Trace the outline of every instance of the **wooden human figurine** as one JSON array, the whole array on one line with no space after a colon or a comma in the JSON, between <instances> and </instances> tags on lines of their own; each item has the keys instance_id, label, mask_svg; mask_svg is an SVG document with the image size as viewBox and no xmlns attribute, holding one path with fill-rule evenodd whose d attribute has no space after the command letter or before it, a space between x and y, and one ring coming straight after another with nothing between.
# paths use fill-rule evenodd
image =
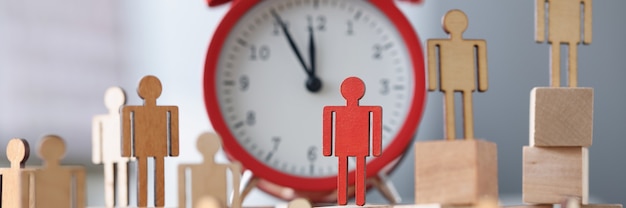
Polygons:
<instances>
[{"instance_id":1,"label":"wooden human figurine","mask_svg":"<svg viewBox=\"0 0 626 208\"><path fill-rule=\"evenodd\" d=\"M359 106L359 100L365 95L365 86L362 80L356 77L349 77L342 82L341 89L341 93L346 101L346 106L325 106L323 110L323 156L332 156L333 140L335 149L334 153L338 160L337 196L339 205L347 205L347 193L348 157L356 157L355 184L356 204L360 206L365 205L366 157L370 155L370 135L372 138L373 156L380 156L382 153L382 108L379 106Z\"/></svg>"},{"instance_id":2,"label":"wooden human figurine","mask_svg":"<svg viewBox=\"0 0 626 208\"><path fill-rule=\"evenodd\" d=\"M120 107L126 103L126 96L124 90L118 87L110 87L105 94L105 104L109 112L108 114L98 115L93 118L92 129L92 160L94 164L104 164L104 177L105 203L106 207L113 207L115 204L115 179L117 179L118 206L128 206L128 163L130 158L126 157L122 157L120 140L121 136L120 125ZM114 172L114 165L117 165L117 173Z\"/></svg>"},{"instance_id":3,"label":"wooden human figurine","mask_svg":"<svg viewBox=\"0 0 626 208\"><path fill-rule=\"evenodd\" d=\"M293 200L288 203L287 208L312 208L312 204L307 200L303 198L298 198Z\"/></svg>"},{"instance_id":4,"label":"wooden human figurine","mask_svg":"<svg viewBox=\"0 0 626 208\"><path fill-rule=\"evenodd\" d=\"M147 161L148 157L154 157L155 179L154 190L155 196L155 206L160 207L164 206L165 202L164 183L164 157L171 156L178 156L179 152L178 106L158 106L156 101L162 91L162 86L160 80L154 76L146 76L141 79L137 92L144 101L144 105L140 106L124 106L122 109L122 157L135 157L137 161L138 173L137 171L138 191L138 206L143 207L147 206L147 196L148 190L147 177Z\"/></svg>"},{"instance_id":5,"label":"wooden human figurine","mask_svg":"<svg viewBox=\"0 0 626 208\"><path fill-rule=\"evenodd\" d=\"M188 193L191 199L192 207L198 207L201 201L205 197L213 197L219 201L219 207L228 207L227 180L227 171L229 168L232 176L233 197L229 207L237 208L241 208L241 200L239 190L241 174L241 167L239 163L223 164L217 164L214 160L214 156L221 147L221 142L219 136L213 133L204 133L197 139L197 148L203 157L202 163L196 164L181 164L178 168L178 180L179 208L187 208L186 201ZM186 192L187 188L186 186L187 182L186 173L188 170L190 173L191 194Z\"/></svg>"},{"instance_id":6,"label":"wooden human figurine","mask_svg":"<svg viewBox=\"0 0 626 208\"><path fill-rule=\"evenodd\" d=\"M43 161L43 167L34 171L32 176L34 179L34 190L29 191L35 195L30 196L35 208L64 207L69 207L84 208L86 200L85 193L85 171L83 167L67 166L61 166L60 161L64 156L66 151L66 147L63 139L55 135L48 135L43 137L40 141L38 149L38 155Z\"/></svg>"},{"instance_id":7,"label":"wooden human figurine","mask_svg":"<svg viewBox=\"0 0 626 208\"><path fill-rule=\"evenodd\" d=\"M193 208L225 208L227 207L223 206L221 202L216 197L208 196L203 196L199 201Z\"/></svg>"},{"instance_id":8,"label":"wooden human figurine","mask_svg":"<svg viewBox=\"0 0 626 208\"><path fill-rule=\"evenodd\" d=\"M2 176L2 188L1 192L2 198L1 207L14 208L18 208L27 207L28 203L28 182L27 177L24 177L23 170L25 163L29 156L30 151L28 142L23 139L15 138L10 140L6 148L6 156L10 163L10 168L6 168L0 169L0 173Z\"/></svg>"},{"instance_id":9,"label":"wooden human figurine","mask_svg":"<svg viewBox=\"0 0 626 208\"><path fill-rule=\"evenodd\" d=\"M560 87L560 44L567 44L569 48L568 64L569 68L568 74L569 76L569 87L577 87L577 46L580 42L581 36L581 3L584 8L583 27L583 44L590 44L592 40L592 0L536 0L536 41L540 43L544 42L545 38L545 21L546 15L545 10L546 2L548 5L548 41L551 45L551 87Z\"/></svg>"},{"instance_id":10,"label":"wooden human figurine","mask_svg":"<svg viewBox=\"0 0 626 208\"><path fill-rule=\"evenodd\" d=\"M463 96L464 130L464 139L474 139L473 111L472 102L472 94L476 89L476 82L478 82L478 91L483 92L487 90L488 86L486 44L485 40L477 40L463 39L463 33L466 29L468 25L468 19L464 12L457 10L451 10L443 17L443 28L445 32L449 34L450 39L434 39L428 40L429 84L428 91L433 91L437 89L437 69L439 72L440 80L439 78L440 91L444 92L445 100L444 106L445 110L445 139L452 140L456 139L455 133L454 92L461 92ZM478 69L478 79L476 79L476 73L475 69ZM438 48L440 53L436 53Z\"/></svg>"}]
</instances>

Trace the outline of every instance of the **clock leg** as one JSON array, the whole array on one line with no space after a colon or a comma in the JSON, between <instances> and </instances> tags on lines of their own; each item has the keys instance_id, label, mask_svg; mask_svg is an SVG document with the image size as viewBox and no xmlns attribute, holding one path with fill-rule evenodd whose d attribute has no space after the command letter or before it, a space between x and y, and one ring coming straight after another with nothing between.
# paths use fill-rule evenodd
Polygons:
<instances>
[{"instance_id":1,"label":"clock leg","mask_svg":"<svg viewBox=\"0 0 626 208\"><path fill-rule=\"evenodd\" d=\"M378 174L377 175L377 176L372 178L371 181L374 187L376 187L382 194L390 203L391 204L396 204L401 202L401 198L399 194L391 180L383 173L382 172Z\"/></svg>"},{"instance_id":2,"label":"clock leg","mask_svg":"<svg viewBox=\"0 0 626 208\"><path fill-rule=\"evenodd\" d=\"M240 201L242 205L246 197L254 187L256 187L259 180L259 178L253 175L252 175L248 181L243 184L245 184L243 189L241 190L240 197Z\"/></svg>"}]
</instances>

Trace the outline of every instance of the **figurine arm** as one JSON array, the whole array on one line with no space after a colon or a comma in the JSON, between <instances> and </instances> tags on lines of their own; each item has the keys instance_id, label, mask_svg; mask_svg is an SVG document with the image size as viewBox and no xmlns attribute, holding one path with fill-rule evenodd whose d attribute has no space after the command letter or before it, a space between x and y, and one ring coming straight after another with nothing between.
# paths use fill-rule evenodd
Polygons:
<instances>
[{"instance_id":1,"label":"figurine arm","mask_svg":"<svg viewBox=\"0 0 626 208\"><path fill-rule=\"evenodd\" d=\"M438 40L428 40L427 45L428 67L428 90L431 91L435 91L437 88L437 71L439 67L439 64L437 64L437 59L439 56L439 54L436 54L437 50L438 47L439 49L439 44L440 44Z\"/></svg>"},{"instance_id":2,"label":"figurine arm","mask_svg":"<svg viewBox=\"0 0 626 208\"><path fill-rule=\"evenodd\" d=\"M240 187L241 175L242 174L241 169L241 164L237 162L234 162L228 166L231 170L232 177L233 183L233 196L232 201L230 207L235 208L241 208L242 202L240 191Z\"/></svg>"},{"instance_id":3,"label":"figurine arm","mask_svg":"<svg viewBox=\"0 0 626 208\"><path fill-rule=\"evenodd\" d=\"M332 144L333 140L332 136L333 132L333 125L332 127L334 117L333 115L334 111L333 107L327 106L323 108L323 155L326 156L331 156L332 154Z\"/></svg>"},{"instance_id":4,"label":"figurine arm","mask_svg":"<svg viewBox=\"0 0 626 208\"><path fill-rule=\"evenodd\" d=\"M536 4L535 6L536 10L535 17L536 20L535 25L536 34L535 38L536 42L541 43L545 40L545 4L549 1L547 0L536 0Z\"/></svg>"},{"instance_id":5,"label":"figurine arm","mask_svg":"<svg viewBox=\"0 0 626 208\"><path fill-rule=\"evenodd\" d=\"M187 207L186 204L186 173L187 165L179 165L178 168L178 207Z\"/></svg>"},{"instance_id":6,"label":"figurine arm","mask_svg":"<svg viewBox=\"0 0 626 208\"><path fill-rule=\"evenodd\" d=\"M132 142L131 127L132 127L131 123L133 122L133 118L131 118L131 114L133 111L133 107L129 107L127 106L122 108L122 122L121 120L122 125L122 157L131 157L131 148Z\"/></svg>"},{"instance_id":7,"label":"figurine arm","mask_svg":"<svg viewBox=\"0 0 626 208\"><path fill-rule=\"evenodd\" d=\"M382 107L378 106L374 106L372 110L373 116L372 120L373 120L372 128L373 150L373 156L377 156L375 157L381 156L382 152Z\"/></svg>"},{"instance_id":8,"label":"figurine arm","mask_svg":"<svg viewBox=\"0 0 626 208\"><path fill-rule=\"evenodd\" d=\"M582 0L582 2L584 6L584 38L583 43L586 44L590 44L592 41L592 0Z\"/></svg>"},{"instance_id":9,"label":"figurine arm","mask_svg":"<svg viewBox=\"0 0 626 208\"><path fill-rule=\"evenodd\" d=\"M172 106L169 112L170 114L170 134L171 132L170 139L170 156L178 156L179 154L179 120L178 107L174 106L173 108Z\"/></svg>"},{"instance_id":10,"label":"figurine arm","mask_svg":"<svg viewBox=\"0 0 626 208\"><path fill-rule=\"evenodd\" d=\"M480 40L476 42L477 57L478 67L477 65L478 71L478 91L482 92L487 91L488 87L488 81L487 50L486 43L484 40Z\"/></svg>"},{"instance_id":11,"label":"figurine arm","mask_svg":"<svg viewBox=\"0 0 626 208\"><path fill-rule=\"evenodd\" d=\"M93 118L92 127L92 162L95 164L100 164L102 161L102 126L101 117L97 116Z\"/></svg>"}]
</instances>

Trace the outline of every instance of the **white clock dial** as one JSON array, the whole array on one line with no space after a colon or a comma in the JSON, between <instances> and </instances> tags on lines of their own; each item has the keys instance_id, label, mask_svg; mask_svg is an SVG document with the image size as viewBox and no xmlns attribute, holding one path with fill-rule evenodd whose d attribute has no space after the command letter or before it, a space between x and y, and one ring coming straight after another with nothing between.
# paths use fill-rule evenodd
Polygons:
<instances>
[{"instance_id":1,"label":"white clock dial","mask_svg":"<svg viewBox=\"0 0 626 208\"><path fill-rule=\"evenodd\" d=\"M267 0L260 3L247 12L234 26L224 44L217 64L216 77L217 96L220 110L228 127L240 145L259 161L281 172L302 177L324 177L337 175L337 158L322 156L322 108L327 105L346 105L340 93L340 85L345 78L356 75L366 83L366 93L360 105L379 105L383 107L383 148L387 146L399 131L406 119L412 99L415 81L408 50L399 33L387 17L365 0ZM295 54L273 12L284 22L307 67L311 65L309 50L309 27L312 27L316 53L315 73L322 83L322 88L315 92L309 91L305 85L308 75Z\"/></svg>"}]
</instances>

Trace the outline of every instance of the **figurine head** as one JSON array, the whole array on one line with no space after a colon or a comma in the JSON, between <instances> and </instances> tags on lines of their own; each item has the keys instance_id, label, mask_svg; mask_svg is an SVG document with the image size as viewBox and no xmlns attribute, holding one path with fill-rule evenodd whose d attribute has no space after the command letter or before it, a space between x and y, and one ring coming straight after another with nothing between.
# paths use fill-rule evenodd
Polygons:
<instances>
[{"instance_id":1,"label":"figurine head","mask_svg":"<svg viewBox=\"0 0 626 208\"><path fill-rule=\"evenodd\" d=\"M287 208L311 208L313 207L309 201L303 198L298 198L293 200L288 203Z\"/></svg>"},{"instance_id":2,"label":"figurine head","mask_svg":"<svg viewBox=\"0 0 626 208\"><path fill-rule=\"evenodd\" d=\"M197 204L194 208L223 208L221 200L213 196L208 195L200 198Z\"/></svg>"},{"instance_id":3,"label":"figurine head","mask_svg":"<svg viewBox=\"0 0 626 208\"><path fill-rule=\"evenodd\" d=\"M117 112L121 106L125 104L126 102L126 96L124 90L119 87L111 87L106 90L104 100L105 98L105 105L110 111L114 111Z\"/></svg>"},{"instance_id":4,"label":"figurine head","mask_svg":"<svg viewBox=\"0 0 626 208\"><path fill-rule=\"evenodd\" d=\"M162 90L162 86L160 81L157 77L150 75L149 75L142 78L139 84L138 91L139 96L143 99L146 100L156 100L161 94Z\"/></svg>"},{"instance_id":5,"label":"figurine head","mask_svg":"<svg viewBox=\"0 0 626 208\"><path fill-rule=\"evenodd\" d=\"M221 143L220 138L217 134L213 133L208 133L208 132L200 135L197 140L197 148L200 153L205 157L203 158L212 158L217 152L221 147Z\"/></svg>"},{"instance_id":6,"label":"figurine head","mask_svg":"<svg viewBox=\"0 0 626 208\"><path fill-rule=\"evenodd\" d=\"M357 77L349 77L344 80L341 86L341 93L344 98L349 102L357 102L364 96L365 90L365 85L363 81L359 78Z\"/></svg>"},{"instance_id":7,"label":"figurine head","mask_svg":"<svg viewBox=\"0 0 626 208\"><path fill-rule=\"evenodd\" d=\"M442 21L444 31L449 34L454 35L460 35L467 29L468 23L468 19L466 15L463 11L456 9L448 12L447 12Z\"/></svg>"},{"instance_id":8,"label":"figurine head","mask_svg":"<svg viewBox=\"0 0 626 208\"><path fill-rule=\"evenodd\" d=\"M38 151L39 157L43 160L45 164L52 165L58 165L60 160L65 156L66 148L65 144L62 138L58 136L54 135L45 135L40 141Z\"/></svg>"},{"instance_id":9,"label":"figurine head","mask_svg":"<svg viewBox=\"0 0 626 208\"><path fill-rule=\"evenodd\" d=\"M12 138L7 145L6 152L7 159L9 160L11 164L23 164L29 157L29 155L30 151L28 142L26 140L17 138Z\"/></svg>"}]
</instances>

